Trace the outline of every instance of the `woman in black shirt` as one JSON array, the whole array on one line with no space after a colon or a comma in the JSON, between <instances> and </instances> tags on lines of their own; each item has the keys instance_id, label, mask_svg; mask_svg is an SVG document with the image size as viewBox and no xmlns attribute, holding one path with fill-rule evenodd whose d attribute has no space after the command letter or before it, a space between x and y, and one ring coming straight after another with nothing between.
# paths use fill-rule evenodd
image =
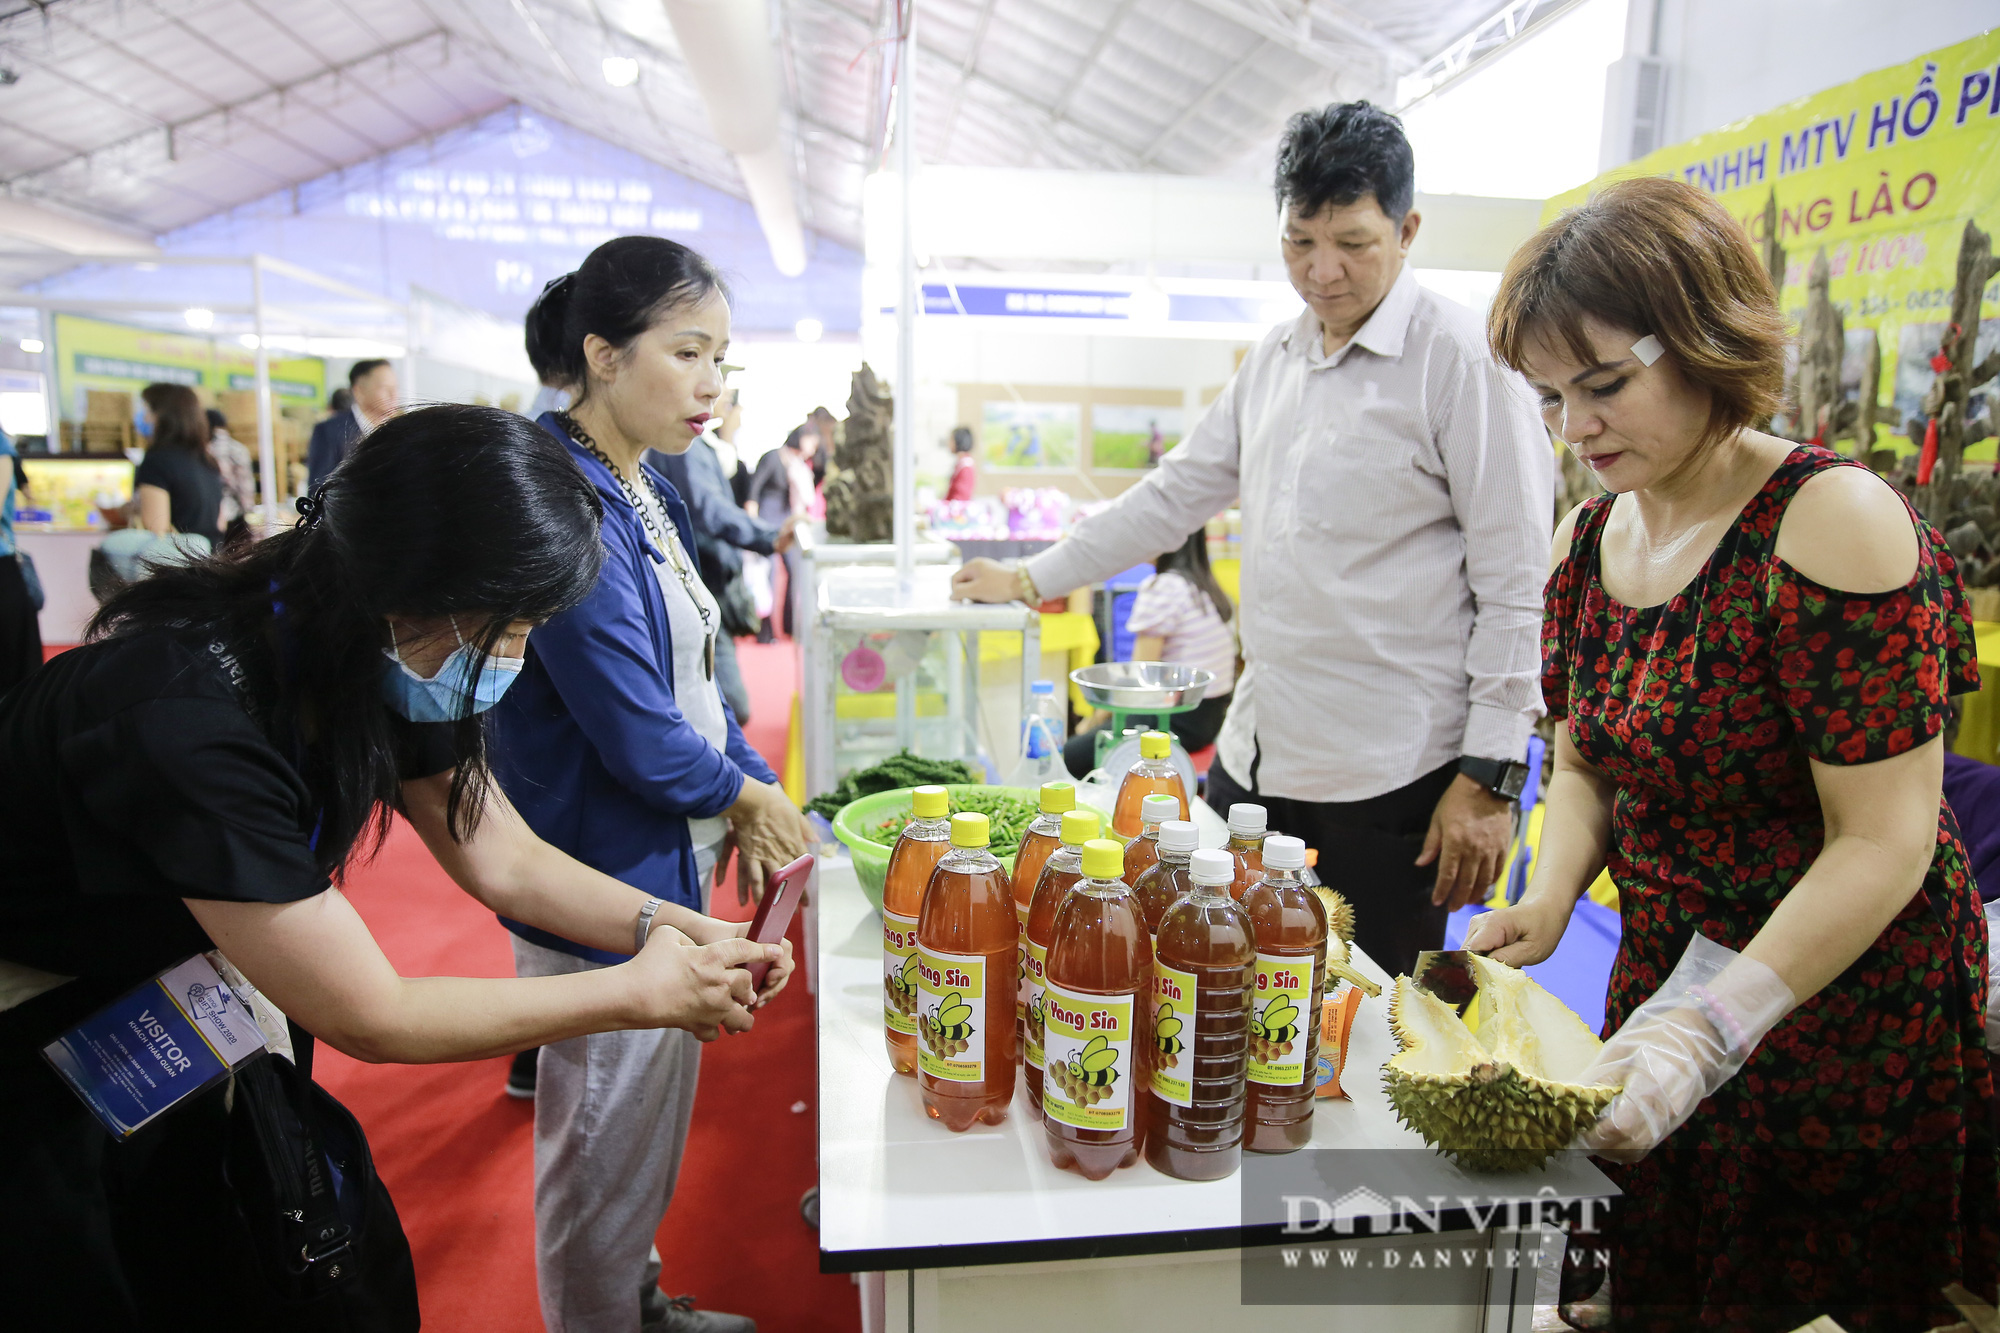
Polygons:
<instances>
[{"instance_id":1,"label":"woman in black shirt","mask_svg":"<svg viewBox=\"0 0 2000 1333\"><path fill-rule=\"evenodd\" d=\"M65 654L0 702L0 1216L0 1307L25 1327L181 1327L263 1314L243 1292L215 1282L203 1248L229 1236L239 1203L225 1179L226 1087L188 1099L124 1142L114 1142L38 1055L42 1046L101 1006L193 954L216 947L301 1030L360 1060L413 1063L485 1058L585 1033L632 1027L743 1030L790 970L788 952L738 939L742 929L646 897L539 842L488 777L480 712L514 679L532 626L581 600L601 563L598 499L561 447L526 419L499 410L441 405L385 422L323 487L298 527L229 556L159 571L106 603L85 646ZM570 977L533 979L400 978L333 881L378 846L394 809L407 816L446 870L477 900L515 920L632 957L631 962ZM745 963L776 962L762 996L752 997Z\"/></svg>"},{"instance_id":2,"label":"woman in black shirt","mask_svg":"<svg viewBox=\"0 0 2000 1333\"><path fill-rule=\"evenodd\" d=\"M134 476L141 525L158 536L173 530L205 537L213 550L221 547L220 513L223 485L219 469L208 448L209 429L206 416L192 388L156 382L144 388L140 396L150 419L150 445Z\"/></svg>"}]
</instances>

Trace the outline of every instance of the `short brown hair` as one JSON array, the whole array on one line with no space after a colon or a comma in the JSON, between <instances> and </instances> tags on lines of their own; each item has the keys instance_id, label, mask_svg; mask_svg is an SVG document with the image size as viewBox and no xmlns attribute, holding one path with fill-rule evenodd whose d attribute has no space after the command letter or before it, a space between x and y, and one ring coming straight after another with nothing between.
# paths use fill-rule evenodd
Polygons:
<instances>
[{"instance_id":1,"label":"short brown hair","mask_svg":"<svg viewBox=\"0 0 2000 1333\"><path fill-rule=\"evenodd\" d=\"M1543 228L1512 255L1488 316L1488 340L1498 361L1520 371L1530 338L1550 336L1586 365L1598 359L1582 328L1586 316L1638 335L1654 335L1674 358L1689 381L1710 393L1711 409L1704 444L1765 421L1782 406L1787 333L1771 280L1745 231L1712 197L1694 186L1667 178L1643 177L1615 182Z\"/></svg>"}]
</instances>

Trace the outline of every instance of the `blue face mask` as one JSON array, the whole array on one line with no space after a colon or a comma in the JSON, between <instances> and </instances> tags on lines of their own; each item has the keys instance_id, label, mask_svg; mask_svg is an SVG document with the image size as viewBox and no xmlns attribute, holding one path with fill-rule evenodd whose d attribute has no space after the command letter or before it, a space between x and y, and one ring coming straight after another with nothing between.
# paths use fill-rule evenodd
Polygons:
<instances>
[{"instance_id":1,"label":"blue face mask","mask_svg":"<svg viewBox=\"0 0 2000 1333\"><path fill-rule=\"evenodd\" d=\"M430 679L421 677L402 661L395 646L383 650L390 663L385 666L381 684L383 699L393 710L412 722L427 723L458 721L469 694L471 713L480 713L492 707L520 675L525 658L484 655L460 637L460 643Z\"/></svg>"}]
</instances>

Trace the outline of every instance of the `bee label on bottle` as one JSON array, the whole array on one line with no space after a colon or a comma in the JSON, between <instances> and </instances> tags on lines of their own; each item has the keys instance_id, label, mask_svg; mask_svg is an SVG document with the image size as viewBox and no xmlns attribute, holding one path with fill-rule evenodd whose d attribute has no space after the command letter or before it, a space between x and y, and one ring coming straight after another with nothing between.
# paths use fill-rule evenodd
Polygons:
<instances>
[{"instance_id":1,"label":"bee label on bottle","mask_svg":"<svg viewBox=\"0 0 2000 1333\"><path fill-rule=\"evenodd\" d=\"M916 1035L917 1029L918 985L917 959L915 955L918 919L883 911L884 933L883 956L885 1023L889 1030L906 1035Z\"/></svg>"},{"instance_id":2,"label":"bee label on bottle","mask_svg":"<svg viewBox=\"0 0 2000 1333\"><path fill-rule=\"evenodd\" d=\"M1150 1087L1164 1101L1181 1107L1191 1107L1196 976L1163 964L1155 958L1151 1002L1153 1012Z\"/></svg>"},{"instance_id":3,"label":"bee label on bottle","mask_svg":"<svg viewBox=\"0 0 2000 1333\"><path fill-rule=\"evenodd\" d=\"M1269 1086L1297 1086L1307 1079L1305 1024L1318 1021L1318 1005L1312 991L1314 956L1274 955L1260 952L1257 956L1249 1034L1248 1080Z\"/></svg>"},{"instance_id":4,"label":"bee label on bottle","mask_svg":"<svg viewBox=\"0 0 2000 1333\"><path fill-rule=\"evenodd\" d=\"M984 973L991 961L983 955L955 955L920 950L914 955L918 982L918 1006L919 1066L922 1073L936 1080L977 1083L985 1080L984 1058L987 1046Z\"/></svg>"},{"instance_id":5,"label":"bee label on bottle","mask_svg":"<svg viewBox=\"0 0 2000 1333\"><path fill-rule=\"evenodd\" d=\"M1043 990L1045 1072L1043 1102L1045 1115L1068 1125L1089 1130L1122 1130L1131 1124L1134 1009L1147 998L1142 994L1099 995L1074 992L1048 981Z\"/></svg>"},{"instance_id":6,"label":"bee label on bottle","mask_svg":"<svg viewBox=\"0 0 2000 1333\"><path fill-rule=\"evenodd\" d=\"M1024 1055L1027 1063L1037 1069L1045 1069L1045 988L1046 946L1036 945L1023 933L1025 956Z\"/></svg>"}]
</instances>

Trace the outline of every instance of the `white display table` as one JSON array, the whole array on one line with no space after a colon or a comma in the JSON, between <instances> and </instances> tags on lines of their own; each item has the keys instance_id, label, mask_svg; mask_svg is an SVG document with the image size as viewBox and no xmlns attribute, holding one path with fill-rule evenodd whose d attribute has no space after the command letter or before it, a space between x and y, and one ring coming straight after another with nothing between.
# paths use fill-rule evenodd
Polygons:
<instances>
[{"instance_id":1,"label":"white display table","mask_svg":"<svg viewBox=\"0 0 2000 1333\"><path fill-rule=\"evenodd\" d=\"M1240 1264L1244 1246L1310 1246L1313 1238L1284 1234L1282 1210L1246 1218L1241 1179L1192 1184L1163 1176L1143 1161L1096 1183L1050 1165L1041 1127L1020 1085L1007 1122L954 1135L924 1115L915 1079L895 1076L886 1055L881 1016L880 923L842 859L823 864L817 914L819 1221L822 1271L860 1273L865 1331L1017 1332L1020 1327L1267 1329L1277 1317L1296 1327L1527 1333L1536 1290L1533 1252L1559 1256L1560 1240L1532 1225L1474 1232L1462 1212L1446 1210L1439 1239L1481 1260L1407 1274L1393 1300L1435 1304L1282 1306L1241 1304ZM1313 1148L1404 1150L1375 1156L1402 1173L1393 1194L1411 1198L1599 1200L1619 1192L1585 1157L1566 1154L1541 1172L1502 1177L1465 1174L1396 1121L1380 1085L1378 1068L1394 1051L1383 998L1362 1001L1343 1084L1352 1100L1318 1102ZM1302 1193L1329 1198L1309 1153L1244 1159L1258 1173L1298 1171ZM1221 822L1203 806L1196 813L1209 847L1222 841ZM1399 1241L1351 1241L1369 1254ZM1362 957L1360 967L1381 983L1390 980Z\"/></svg>"}]
</instances>

